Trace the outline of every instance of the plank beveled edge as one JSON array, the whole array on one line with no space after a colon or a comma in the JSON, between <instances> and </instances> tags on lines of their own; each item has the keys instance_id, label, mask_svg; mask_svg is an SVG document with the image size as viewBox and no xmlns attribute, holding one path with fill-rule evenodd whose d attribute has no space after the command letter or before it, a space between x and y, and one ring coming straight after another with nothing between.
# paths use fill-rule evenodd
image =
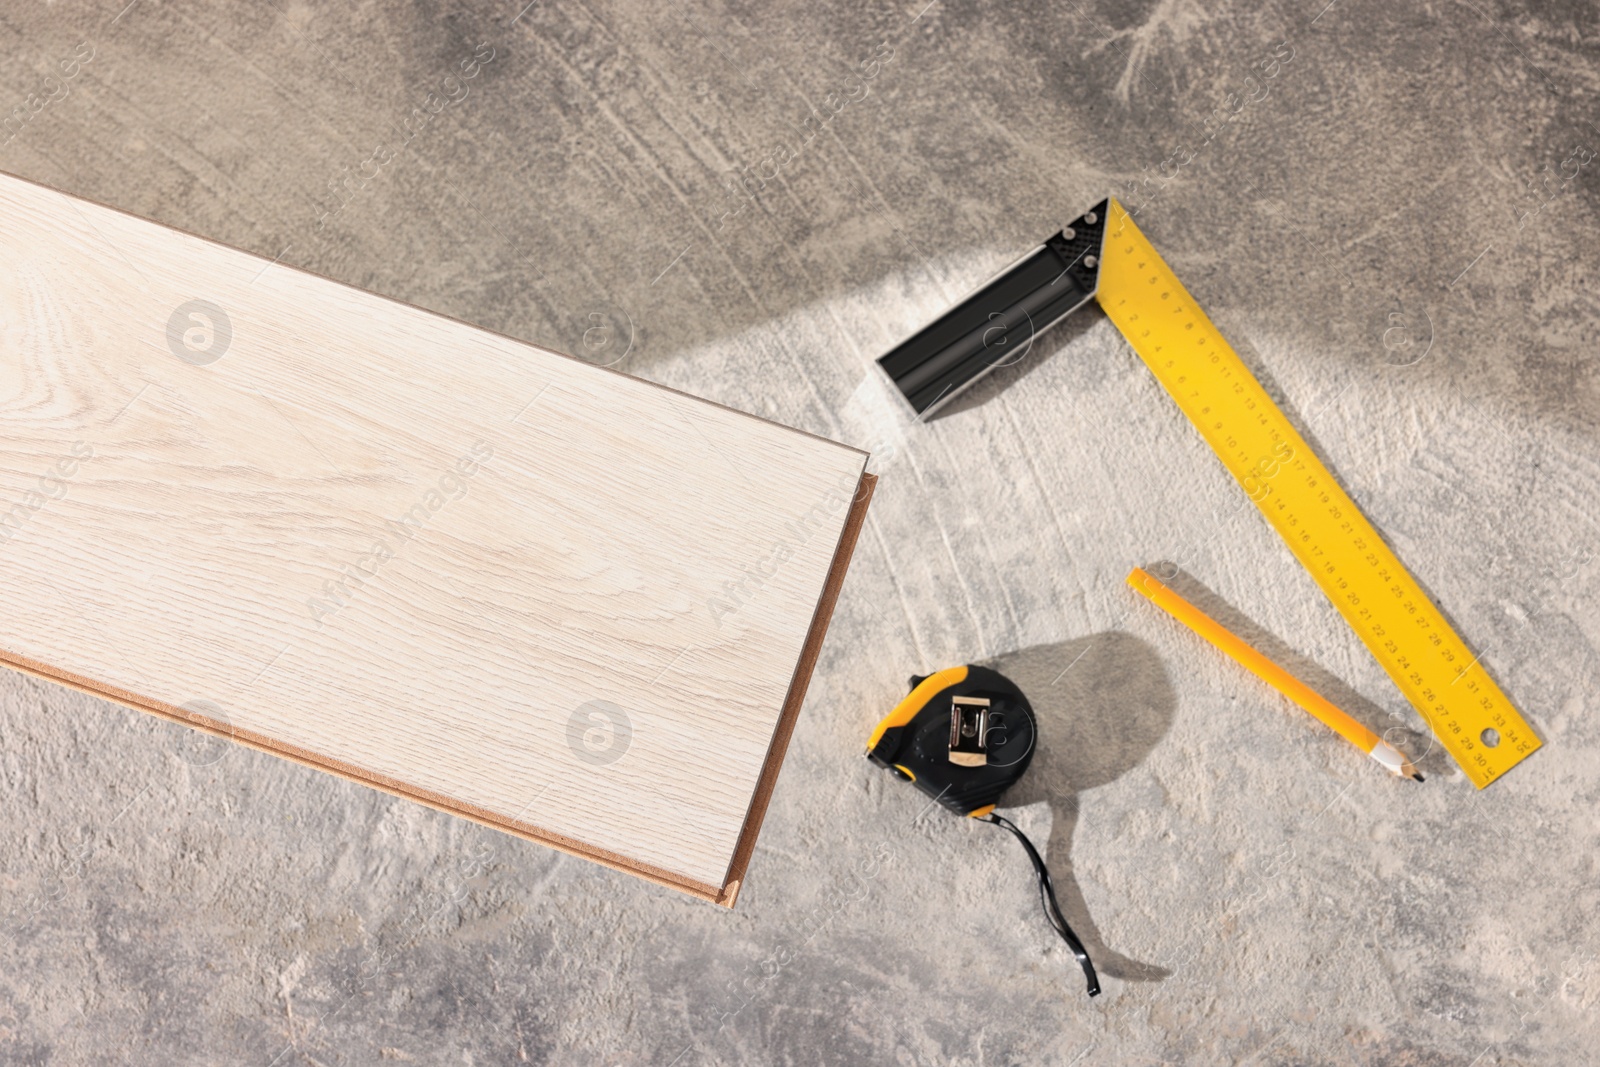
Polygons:
<instances>
[{"instance_id":1,"label":"plank beveled edge","mask_svg":"<svg viewBox=\"0 0 1600 1067\"><path fill-rule=\"evenodd\" d=\"M772 740L722 887L714 902L731 909L736 903L791 738L839 595L877 482L877 476L863 471L836 548L835 554L798 661L788 694L780 712Z\"/></svg>"},{"instance_id":2,"label":"plank beveled edge","mask_svg":"<svg viewBox=\"0 0 1600 1067\"><path fill-rule=\"evenodd\" d=\"M187 713L179 707L46 664L0 647L0 665L196 729L299 764L516 836L716 903L723 889L693 880L610 851L528 824L506 819L483 808L373 772L261 734L227 724L221 725L202 715Z\"/></svg>"}]
</instances>

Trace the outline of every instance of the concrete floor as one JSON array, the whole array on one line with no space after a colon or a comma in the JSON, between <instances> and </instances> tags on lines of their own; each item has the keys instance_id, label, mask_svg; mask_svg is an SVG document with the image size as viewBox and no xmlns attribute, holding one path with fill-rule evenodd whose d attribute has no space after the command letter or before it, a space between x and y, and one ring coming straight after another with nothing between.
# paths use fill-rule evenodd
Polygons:
<instances>
[{"instance_id":1,"label":"concrete floor","mask_svg":"<svg viewBox=\"0 0 1600 1067\"><path fill-rule=\"evenodd\" d=\"M1599 1062L1600 730L1593 717L1600 655L1600 380L1595 365L1600 166L1561 165L1600 148L1597 10L1584 2L1015 3L629 4L575 0L341 5L62 0L0 13L0 104L24 108L0 150L2 169L875 451L883 477L741 900L733 913L260 754L208 747L182 728L14 674L0 682L0 1064L1029 1064L1562 1065ZM1543 735L1547 747L1483 794L1433 750L1425 786L1393 780L1129 593L1129 566L1166 559L1374 726L1418 729L1419 721L1106 321L1088 312L931 424L910 424L874 375L873 357L1108 190L1117 193ZM859 758L863 739L911 674L963 661L997 661L1035 697L1043 745L1011 813L1046 849L1070 914L1108 978L1096 1002L1044 922L1022 850L998 830L945 815Z\"/></svg>"}]
</instances>

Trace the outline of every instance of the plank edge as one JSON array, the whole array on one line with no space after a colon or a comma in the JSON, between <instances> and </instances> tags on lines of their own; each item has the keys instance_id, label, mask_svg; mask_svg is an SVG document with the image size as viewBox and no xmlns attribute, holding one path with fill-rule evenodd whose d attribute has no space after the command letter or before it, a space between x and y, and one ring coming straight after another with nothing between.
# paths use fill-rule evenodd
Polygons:
<instances>
[{"instance_id":1,"label":"plank edge","mask_svg":"<svg viewBox=\"0 0 1600 1067\"><path fill-rule=\"evenodd\" d=\"M863 471L837 545L832 564L797 664L789 693L781 710L771 743L721 890L714 898L714 902L730 909L735 905L791 738L838 598L877 482L877 476Z\"/></svg>"},{"instance_id":2,"label":"plank edge","mask_svg":"<svg viewBox=\"0 0 1600 1067\"><path fill-rule=\"evenodd\" d=\"M254 749L528 840L718 904L725 890L538 827L505 818L483 808L431 791L238 727L213 725L213 720L185 712L180 708L58 668L0 647L0 665L235 742Z\"/></svg>"}]
</instances>

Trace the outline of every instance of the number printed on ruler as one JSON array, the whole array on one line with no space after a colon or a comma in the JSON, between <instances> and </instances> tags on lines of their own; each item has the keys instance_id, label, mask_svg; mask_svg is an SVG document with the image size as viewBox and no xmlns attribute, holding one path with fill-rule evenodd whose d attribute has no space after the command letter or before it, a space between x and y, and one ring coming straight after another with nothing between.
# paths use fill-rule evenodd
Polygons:
<instances>
[{"instance_id":1,"label":"number printed on ruler","mask_svg":"<svg viewBox=\"0 0 1600 1067\"><path fill-rule=\"evenodd\" d=\"M1481 789L1540 746L1539 740L1426 596L1416 582L1122 209L1113 199L1096 299L1346 620L1472 780Z\"/></svg>"}]
</instances>

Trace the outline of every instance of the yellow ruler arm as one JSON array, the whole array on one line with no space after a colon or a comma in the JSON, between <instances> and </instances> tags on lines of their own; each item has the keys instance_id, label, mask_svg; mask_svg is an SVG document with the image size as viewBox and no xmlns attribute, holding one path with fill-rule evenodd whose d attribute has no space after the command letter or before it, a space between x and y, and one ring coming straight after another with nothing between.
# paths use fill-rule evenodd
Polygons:
<instances>
[{"instance_id":1,"label":"yellow ruler arm","mask_svg":"<svg viewBox=\"0 0 1600 1067\"><path fill-rule=\"evenodd\" d=\"M1097 301L1136 351L1443 744L1479 789L1488 785L1542 744L1420 587L1173 274L1119 203L1111 200L1099 271Z\"/></svg>"}]
</instances>

